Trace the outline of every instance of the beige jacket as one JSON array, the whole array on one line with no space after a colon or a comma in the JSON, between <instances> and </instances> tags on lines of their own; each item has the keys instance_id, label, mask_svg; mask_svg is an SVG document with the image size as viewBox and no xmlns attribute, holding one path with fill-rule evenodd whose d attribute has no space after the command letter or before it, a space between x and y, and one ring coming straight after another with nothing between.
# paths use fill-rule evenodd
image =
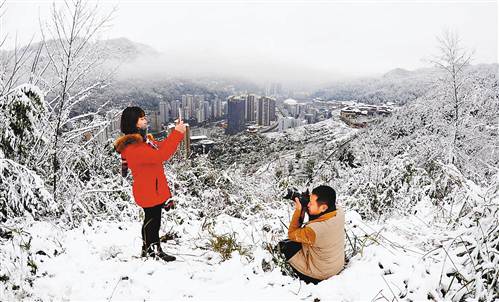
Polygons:
<instances>
[{"instance_id":1,"label":"beige jacket","mask_svg":"<svg viewBox=\"0 0 499 302\"><path fill-rule=\"evenodd\" d=\"M323 215L317 219L307 222L303 228L300 228L298 220L300 214L299 210L294 212L288 231L288 237L290 240L302 243L302 249L291 258L289 262L294 268L305 275L321 280L327 279L332 276L337 274L343 269L345 255L344 251L345 235L344 229L345 219L343 208L338 208L337 210Z\"/></svg>"}]
</instances>

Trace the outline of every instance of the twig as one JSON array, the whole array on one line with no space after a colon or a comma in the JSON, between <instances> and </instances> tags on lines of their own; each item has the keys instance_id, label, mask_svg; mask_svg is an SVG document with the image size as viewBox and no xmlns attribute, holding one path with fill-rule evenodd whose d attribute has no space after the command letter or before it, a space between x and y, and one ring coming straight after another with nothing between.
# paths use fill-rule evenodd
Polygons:
<instances>
[{"instance_id":1,"label":"twig","mask_svg":"<svg viewBox=\"0 0 499 302\"><path fill-rule=\"evenodd\" d=\"M455 301L454 300L455 295L459 292L464 288L466 287L467 289L468 284L469 284L474 281L476 280L472 279L465 284L458 290L457 290L451 298L451 300Z\"/></svg>"},{"instance_id":2,"label":"twig","mask_svg":"<svg viewBox=\"0 0 499 302\"><path fill-rule=\"evenodd\" d=\"M386 280L382 274L381 276L385 283L389 288L394 297L394 298L397 302L398 300L396 297L396 296Z\"/></svg>"},{"instance_id":3,"label":"twig","mask_svg":"<svg viewBox=\"0 0 499 302\"><path fill-rule=\"evenodd\" d=\"M108 301L111 301L115 291L119 283L121 282L122 278L123 277L120 277L117 282L113 290L111 295L108 299Z\"/></svg>"},{"instance_id":4,"label":"twig","mask_svg":"<svg viewBox=\"0 0 499 302\"><path fill-rule=\"evenodd\" d=\"M458 236L461 238L461 241L465 248L472 264L475 270L476 273L477 270L476 266L472 258L471 254L463 240L462 236Z\"/></svg>"},{"instance_id":5,"label":"twig","mask_svg":"<svg viewBox=\"0 0 499 302\"><path fill-rule=\"evenodd\" d=\"M374 297L371 301L371 302L376 301L380 298L376 299L376 298L383 290L382 288Z\"/></svg>"}]
</instances>

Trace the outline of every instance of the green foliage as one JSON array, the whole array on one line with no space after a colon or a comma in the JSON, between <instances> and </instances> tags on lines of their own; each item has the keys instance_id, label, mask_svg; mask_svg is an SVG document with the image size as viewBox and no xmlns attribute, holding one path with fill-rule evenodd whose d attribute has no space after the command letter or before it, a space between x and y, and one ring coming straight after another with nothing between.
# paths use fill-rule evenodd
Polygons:
<instances>
[{"instance_id":1,"label":"green foliage","mask_svg":"<svg viewBox=\"0 0 499 302\"><path fill-rule=\"evenodd\" d=\"M38 269L38 267L34 260L33 261L32 257L29 257L28 260L27 264L30 269L31 274L36 275L36 273Z\"/></svg>"},{"instance_id":2,"label":"green foliage","mask_svg":"<svg viewBox=\"0 0 499 302\"><path fill-rule=\"evenodd\" d=\"M251 257L249 249L244 247L237 241L235 233L226 234L218 235L210 231L211 238L209 239L208 248L220 254L223 261L230 259L233 252L236 251L242 256Z\"/></svg>"}]
</instances>

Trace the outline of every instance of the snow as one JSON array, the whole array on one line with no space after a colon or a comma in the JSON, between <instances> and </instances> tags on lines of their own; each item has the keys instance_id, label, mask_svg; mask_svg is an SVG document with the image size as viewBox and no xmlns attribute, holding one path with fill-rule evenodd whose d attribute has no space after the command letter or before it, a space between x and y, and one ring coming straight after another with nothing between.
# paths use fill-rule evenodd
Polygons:
<instances>
[{"instance_id":1,"label":"snow","mask_svg":"<svg viewBox=\"0 0 499 302\"><path fill-rule=\"evenodd\" d=\"M431 211L420 210L418 216L393 218L377 224L364 222L355 211L346 211L347 233L361 235L371 234L364 240L365 247L354 257L340 274L316 285L309 285L281 274L278 267L269 272L262 271L261 262L269 256L259 243L267 241L261 227L265 224L280 228L277 217L268 221L258 219L244 220L221 214L214 223L214 232L218 234L234 232L245 246L251 247L253 257L249 258L234 252L230 260L222 261L217 253L202 248L205 241L202 221L195 221L186 227L180 238L162 244L165 251L176 256L177 260L171 263L139 258L141 243L141 222L96 222L67 231L54 224L46 222L33 222L26 232L32 235L31 251L44 251L41 255L35 254L34 260L38 267L36 279L31 289L27 289L32 295L29 299L54 300L186 300L285 300L312 299L349 301L370 300L383 296L391 300L395 294L399 298L405 291L405 296L413 300L425 300L429 291L439 282L442 265L435 265L431 257L424 257L424 244L437 231L426 223L432 219ZM163 213L163 222L161 234L175 226L167 213ZM12 245L3 245L2 249L13 249L11 253L19 253ZM289 209L284 208L279 215L287 217ZM8 299L15 298L5 291L2 296ZM420 204L420 209L426 209L428 205ZM452 265L447 261L445 270Z\"/></svg>"},{"instance_id":2,"label":"snow","mask_svg":"<svg viewBox=\"0 0 499 302\"><path fill-rule=\"evenodd\" d=\"M340 119L340 110L335 110L331 112L333 118L326 119L322 121L318 122L314 124L304 124L300 126L293 128L286 129L284 132L274 132L264 133L263 135L268 138L273 139L281 138L286 135L290 135L293 139L298 140L302 140L309 137L317 132L327 132L328 135L334 137L341 136L345 136L356 133L358 129L353 129L349 127L343 122ZM322 139L323 138L321 135L317 135Z\"/></svg>"},{"instance_id":3,"label":"snow","mask_svg":"<svg viewBox=\"0 0 499 302\"><path fill-rule=\"evenodd\" d=\"M498 225L499 175L495 166L493 132L464 132L466 138L480 138L475 145L488 147L480 150L462 149L470 154L459 168L446 158L449 142L441 141L450 137L451 128L440 115L441 111L431 99L416 101L379 125L362 130L352 129L339 120L339 111L333 112L333 117L315 124L289 129L283 133L269 133L262 136L226 138L232 143L216 161L203 156L188 162L167 164L167 168L178 208L163 215L162 233L173 231L179 237L162 244L165 251L176 256L177 260L171 263L139 258L141 246L141 211L130 198L131 187L112 170L118 167L118 157L107 153L111 149L82 150L76 159L87 159L84 163L97 169L89 181L72 181L69 177L61 178L60 196L56 204L43 183L50 175L4 156L14 154L0 149L0 184L9 184L6 197L0 196L0 213L8 218L0 226L0 300L261 300L428 300L459 299L492 301L497 298L497 278L499 235ZM346 208L346 253L348 262L342 273L316 285L306 285L281 273L270 248L286 237L286 228L292 211L291 203L278 200L280 191L295 185L312 187L325 181L337 189L338 199ZM224 236L238 243L229 258L214 248L213 240ZM478 125L495 121L494 117L479 119L493 111L492 101L470 121ZM16 148L14 132L4 125L8 146ZM306 185L302 179L308 169L314 173ZM24 94L18 101L26 106L31 99ZM475 96L479 100L486 91L478 91ZM343 144L356 136L356 141L350 145ZM243 145L245 141L255 143L251 147ZM33 114L29 113L28 120L35 121ZM486 165L472 165L479 161Z\"/></svg>"},{"instance_id":4,"label":"snow","mask_svg":"<svg viewBox=\"0 0 499 302\"><path fill-rule=\"evenodd\" d=\"M452 276L456 271L470 281L477 272L469 268L467 256L458 258L465 245L455 246L456 237L476 245L475 252L488 247L476 243L481 242L479 236L463 227L455 228L449 227L450 221L440 213L458 218L462 203L443 211L440 205L435 206L425 193L407 215L383 216L377 221L364 221L359 213L346 206L346 251L349 261L342 273L316 285L309 285L281 274L279 267L272 263L272 256L264 246L286 238L286 228L292 211L290 203L280 202L278 207L266 203L277 189L272 181L273 167L262 165L251 178L233 169L224 170L215 176L216 181L243 190L240 195L230 195L228 204L219 203L220 188L200 191L201 201L188 194L186 186L179 180L181 187L176 191L178 209L164 213L161 234L174 230L180 237L162 244L165 251L176 256L178 260L168 263L139 257L142 242L140 236L141 222L140 215L130 216L132 220L108 221L88 220L78 227L71 229L61 219L56 223L28 220L14 220L5 225L17 230L11 239L0 239L0 276L9 275L11 280L0 282L0 300L16 300L23 298L34 300L238 300L339 300L343 301L408 299L412 300L443 299L440 291L453 290L447 298L458 300L465 292ZM329 146L353 136L358 132L349 128L335 117L309 126L292 129L284 133L272 133L265 136L278 140L287 138L293 141L307 140L308 148L316 142ZM220 254L208 247L211 237L231 233L248 253L241 255L234 251L231 258L224 261ZM463 178L453 165L441 165L449 177L462 184L470 203L482 199L486 190ZM196 216L206 207L222 207L218 216ZM401 157L391 162L391 169L403 172L407 158ZM241 204L246 206L239 219L222 208L239 208ZM491 215L479 223L485 226L495 223ZM498 259L484 263L484 268L497 266ZM339 200L351 207L350 199L339 194ZM486 290L481 287L477 277L477 297ZM264 210L254 211L248 206L258 204ZM249 196L251 201L237 200L237 196ZM288 155L281 153L294 161L295 156L292 149ZM271 263L270 270L263 267L264 262ZM418 174L414 174L414 183L418 183ZM402 206L407 200L396 200ZM424 185L418 188L423 193ZM405 184L400 191L406 191Z\"/></svg>"}]
</instances>

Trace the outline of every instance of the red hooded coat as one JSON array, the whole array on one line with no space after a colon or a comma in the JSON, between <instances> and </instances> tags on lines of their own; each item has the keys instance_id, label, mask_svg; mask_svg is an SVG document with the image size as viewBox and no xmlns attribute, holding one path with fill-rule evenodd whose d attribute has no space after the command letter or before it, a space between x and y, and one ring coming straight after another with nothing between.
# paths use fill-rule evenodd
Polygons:
<instances>
[{"instance_id":1,"label":"red hooded coat","mask_svg":"<svg viewBox=\"0 0 499 302\"><path fill-rule=\"evenodd\" d=\"M148 134L148 138L158 146L157 150L144 141L140 134L131 134L122 136L115 141L114 146L117 152L121 154L122 158L127 161L129 169L131 170L133 178L133 195L136 203L143 208L153 207L166 201L171 197L171 193L164 172L163 162L169 159L175 153L179 143L183 140L184 134L176 130L174 130L164 141L155 141L152 135Z\"/></svg>"}]
</instances>

